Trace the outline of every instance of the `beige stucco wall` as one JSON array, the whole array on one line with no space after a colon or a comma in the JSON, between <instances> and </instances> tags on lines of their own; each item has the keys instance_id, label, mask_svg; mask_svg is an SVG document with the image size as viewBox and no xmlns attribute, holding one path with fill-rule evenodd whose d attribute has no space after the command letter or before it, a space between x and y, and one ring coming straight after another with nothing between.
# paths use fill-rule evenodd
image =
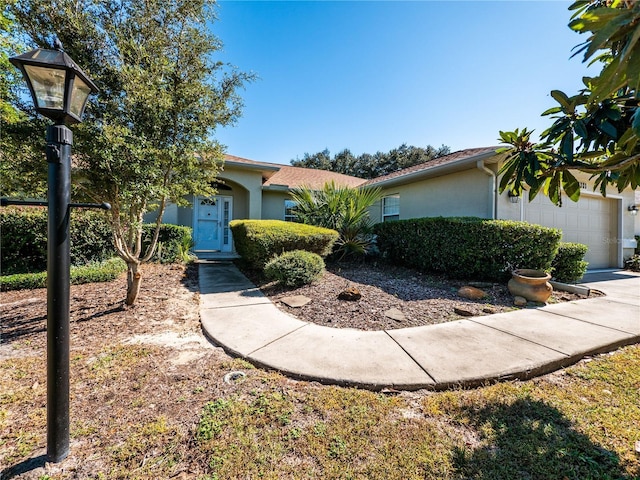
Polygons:
<instances>
[{"instance_id":1,"label":"beige stucco wall","mask_svg":"<svg viewBox=\"0 0 640 480\"><path fill-rule=\"evenodd\" d=\"M289 199L290 195L285 191L272 191L264 190L263 195L262 218L267 219L284 220L284 203L285 199Z\"/></svg>"},{"instance_id":2,"label":"beige stucco wall","mask_svg":"<svg viewBox=\"0 0 640 480\"><path fill-rule=\"evenodd\" d=\"M443 216L472 216L491 219L493 198L492 193L492 180L485 172L475 169L465 171L393 187L383 188L383 195L400 195L400 205L399 209L400 219ZM371 209L371 218L376 223L382 221L382 208L380 202Z\"/></svg>"},{"instance_id":3,"label":"beige stucco wall","mask_svg":"<svg viewBox=\"0 0 640 480\"><path fill-rule=\"evenodd\" d=\"M236 209L235 198L234 199L234 218L247 218L258 219L262 218L262 175L260 171L243 169L233 166L225 165L224 169L218 176L222 179L234 182L245 189L245 197L242 201L246 202L242 207L242 211L240 208ZM219 194L224 195L224 191Z\"/></svg>"}]
</instances>

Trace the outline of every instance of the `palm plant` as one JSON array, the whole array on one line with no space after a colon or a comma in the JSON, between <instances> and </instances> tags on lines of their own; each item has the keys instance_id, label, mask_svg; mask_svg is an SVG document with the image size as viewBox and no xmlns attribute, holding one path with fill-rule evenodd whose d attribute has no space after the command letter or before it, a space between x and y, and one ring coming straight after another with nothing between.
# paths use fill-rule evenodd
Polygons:
<instances>
[{"instance_id":1,"label":"palm plant","mask_svg":"<svg viewBox=\"0 0 640 480\"><path fill-rule=\"evenodd\" d=\"M291 193L292 200L296 202L294 212L299 220L303 223L329 228L336 230L340 235L336 245L335 253L342 259L346 256L355 255L364 255L370 248L373 242L372 224L369 214L369 208L381 198L381 190L377 188L353 188L336 185L333 181L325 184L321 190L315 190L308 187L301 187L294 189Z\"/></svg>"}]
</instances>

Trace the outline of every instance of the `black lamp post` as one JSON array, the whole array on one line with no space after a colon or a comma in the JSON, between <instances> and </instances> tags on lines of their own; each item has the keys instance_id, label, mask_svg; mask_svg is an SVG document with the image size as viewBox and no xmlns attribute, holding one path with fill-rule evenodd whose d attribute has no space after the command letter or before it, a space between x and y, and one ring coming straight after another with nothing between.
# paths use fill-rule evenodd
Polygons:
<instances>
[{"instance_id":1,"label":"black lamp post","mask_svg":"<svg viewBox=\"0 0 640 480\"><path fill-rule=\"evenodd\" d=\"M77 123L81 121L89 95L98 91L94 84L62 49L60 42L56 41L56 50L37 49L9 59L11 63L21 70L30 90L37 112L57 122L47 128L46 138L47 142L46 153L48 164L48 254L47 277L47 461L59 462L69 454L69 307L70 261L69 238L71 150L73 135L65 123Z\"/></svg>"}]
</instances>

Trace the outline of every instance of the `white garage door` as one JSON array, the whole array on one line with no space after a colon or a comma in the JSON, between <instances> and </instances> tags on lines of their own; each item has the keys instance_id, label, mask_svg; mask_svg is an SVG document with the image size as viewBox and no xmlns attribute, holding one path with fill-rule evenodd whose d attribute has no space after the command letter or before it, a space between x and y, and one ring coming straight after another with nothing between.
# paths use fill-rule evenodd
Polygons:
<instances>
[{"instance_id":1,"label":"white garage door","mask_svg":"<svg viewBox=\"0 0 640 480\"><path fill-rule=\"evenodd\" d=\"M563 198L563 207L556 207L544 194L539 194L530 204L524 195L524 219L528 222L561 229L563 233L562 242L576 242L585 244L589 247L585 259L589 264L588 268L592 269L613 267L616 263L617 233L617 201L609 199L582 194L579 202L573 202L567 198Z\"/></svg>"}]
</instances>

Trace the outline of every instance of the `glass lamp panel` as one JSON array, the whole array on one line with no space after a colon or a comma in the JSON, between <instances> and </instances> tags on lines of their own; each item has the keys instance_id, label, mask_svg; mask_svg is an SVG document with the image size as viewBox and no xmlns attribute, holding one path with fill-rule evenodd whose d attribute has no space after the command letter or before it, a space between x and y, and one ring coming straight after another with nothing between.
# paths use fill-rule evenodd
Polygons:
<instances>
[{"instance_id":1,"label":"glass lamp panel","mask_svg":"<svg viewBox=\"0 0 640 480\"><path fill-rule=\"evenodd\" d=\"M65 72L64 70L41 67L30 65L25 65L24 67L31 83L36 97L37 106L40 108L53 109L62 111L64 107Z\"/></svg>"},{"instance_id":2,"label":"glass lamp panel","mask_svg":"<svg viewBox=\"0 0 640 480\"><path fill-rule=\"evenodd\" d=\"M81 118L88 98L91 93L91 88L80 78L76 76L73 81L73 85L71 95L71 99L70 112L75 115L79 118Z\"/></svg>"}]
</instances>

